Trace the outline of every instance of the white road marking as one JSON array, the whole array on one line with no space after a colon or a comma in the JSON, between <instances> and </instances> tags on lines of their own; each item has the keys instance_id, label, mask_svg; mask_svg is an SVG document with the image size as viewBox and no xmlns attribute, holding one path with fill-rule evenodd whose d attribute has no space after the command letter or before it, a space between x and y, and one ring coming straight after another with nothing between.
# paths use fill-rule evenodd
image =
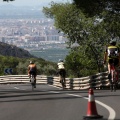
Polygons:
<instances>
[{"instance_id":1,"label":"white road marking","mask_svg":"<svg viewBox=\"0 0 120 120\"><path fill-rule=\"evenodd\" d=\"M20 89L18 87L14 87L16 89Z\"/></svg>"},{"instance_id":2,"label":"white road marking","mask_svg":"<svg viewBox=\"0 0 120 120\"><path fill-rule=\"evenodd\" d=\"M96 102L107 109L109 111L109 115L108 120L114 120L116 115L116 114L114 110L115 109L113 109L109 106L97 100L94 101Z\"/></svg>"},{"instance_id":3,"label":"white road marking","mask_svg":"<svg viewBox=\"0 0 120 120\"><path fill-rule=\"evenodd\" d=\"M27 90L25 89L21 89L17 87L13 87L16 89L23 90Z\"/></svg>"},{"instance_id":4,"label":"white road marking","mask_svg":"<svg viewBox=\"0 0 120 120\"><path fill-rule=\"evenodd\" d=\"M113 109L109 106L97 100L95 100L95 102L107 109L109 111L109 115L108 120L114 120L116 115L115 111L113 110L115 109ZM88 97L84 97L80 95L74 94L65 94L68 95L78 97L79 97L86 99L90 99ZM54 93L61 93L59 92L53 91L49 91L49 92ZM13 87L16 89L24 90L26 89L21 89L17 87Z\"/></svg>"},{"instance_id":5,"label":"white road marking","mask_svg":"<svg viewBox=\"0 0 120 120\"><path fill-rule=\"evenodd\" d=\"M97 100L94 101L99 104L105 108L109 111L109 115L108 120L114 120L116 115L116 113L114 109L107 105ZM89 99L89 98L81 96L82 95L70 94L66 94L69 95L77 97L81 97L85 99ZM56 86L56 88L57 88L57 87Z\"/></svg>"},{"instance_id":6,"label":"white road marking","mask_svg":"<svg viewBox=\"0 0 120 120\"><path fill-rule=\"evenodd\" d=\"M109 106L97 100L95 100L95 102L104 107L109 111L109 115L108 120L114 120L116 115L115 111L113 110L115 109L113 109ZM85 99L89 99L89 98L81 96L82 95L70 94L66 94L69 95L77 97L81 97Z\"/></svg>"}]
</instances>

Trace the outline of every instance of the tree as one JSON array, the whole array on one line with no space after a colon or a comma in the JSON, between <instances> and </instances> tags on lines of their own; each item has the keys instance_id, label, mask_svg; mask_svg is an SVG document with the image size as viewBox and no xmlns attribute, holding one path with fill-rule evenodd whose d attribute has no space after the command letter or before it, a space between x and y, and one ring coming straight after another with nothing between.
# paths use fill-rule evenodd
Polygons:
<instances>
[{"instance_id":1,"label":"tree","mask_svg":"<svg viewBox=\"0 0 120 120\"><path fill-rule=\"evenodd\" d=\"M120 21L119 23L120 15L120 0L73 0L73 5L74 3L77 7L79 9L88 17L95 17L102 20L101 24L102 30L104 30L108 39L114 39L114 38L119 40L120 38Z\"/></svg>"},{"instance_id":2,"label":"tree","mask_svg":"<svg viewBox=\"0 0 120 120\"><path fill-rule=\"evenodd\" d=\"M106 10L110 11L114 14L115 13L120 13L120 0L73 0L73 3L77 5L77 7L83 11L83 12L89 16L92 16L99 15Z\"/></svg>"},{"instance_id":3,"label":"tree","mask_svg":"<svg viewBox=\"0 0 120 120\"><path fill-rule=\"evenodd\" d=\"M119 0L72 0L74 1L72 4L68 3L62 4L64 3L56 3L52 2L50 8L46 7L43 8L43 11L47 17L53 18L55 21L55 25L58 30L64 32L65 36L68 38L68 42L66 43L70 46L68 47L71 48L71 45L75 42L76 42L80 45L82 50L85 52L80 56L80 52L78 56L84 58L82 55L88 56L90 57L88 59L86 56L84 61L88 60L87 59L91 61L89 65L92 69L93 62L95 64L94 71L97 67L98 68L98 72L100 72L100 68L99 61L100 63L100 58L103 58L103 54L104 48L103 50L104 45L108 44L111 39L118 39L119 41L120 35L120 21L119 23L120 15L120 4ZM73 58L75 53L70 53L70 55L66 57L66 62L70 62L67 58ZM69 68L75 63L73 62L69 65L72 65L67 67ZM77 56L76 63L78 63L78 58ZM86 65L83 67L87 67L87 63L83 65ZM82 66L81 62L80 65Z\"/></svg>"},{"instance_id":4,"label":"tree","mask_svg":"<svg viewBox=\"0 0 120 120\"><path fill-rule=\"evenodd\" d=\"M102 5L102 11L99 7L97 13L94 8L94 13L93 15L88 17L88 13L90 15L89 5L92 10L93 10L92 8L96 7L96 3L99 6L102 4L104 4L104 2L98 2L98 0L94 1L85 0L85 2L82 0L78 1L76 0L76 2L80 3L82 4L77 4L77 9L75 4L65 3L67 4L61 4L52 2L51 4L51 8L44 7L43 11L47 17L54 18L56 28L65 33L69 40L68 44L69 44L70 47L76 40L79 44L86 44L87 42L88 46L92 41L92 46L96 43L99 45L103 46L104 43L108 43L110 40L111 39L118 38L119 40L120 32L120 25L119 21L120 17L120 13L118 5L115 5L120 2L117 0L118 1L111 0L110 4L109 6L107 1L105 5L106 6ZM78 8L78 5L80 5L83 7ZM83 12L87 10L89 11L85 12ZM114 1L113 3L112 5L112 1ZM111 7L112 9L112 10L110 9ZM99 15L98 13L99 11Z\"/></svg>"},{"instance_id":5,"label":"tree","mask_svg":"<svg viewBox=\"0 0 120 120\"><path fill-rule=\"evenodd\" d=\"M16 0L3 0L3 2L15 1Z\"/></svg>"},{"instance_id":6,"label":"tree","mask_svg":"<svg viewBox=\"0 0 120 120\"><path fill-rule=\"evenodd\" d=\"M102 30L102 27L99 21L99 20L96 19L96 17L93 17L89 18L85 16L81 10L76 7L76 5L68 3L65 4L61 3L62 4L52 2L51 4L51 8L45 7L44 7L43 11L47 17L53 18L55 21L55 25L58 30L64 32L65 36L67 36L68 40L67 45L68 43L70 49L72 45L75 41L76 42L81 46L81 48L84 52L84 54L88 55L89 52L90 55L92 51L93 56L89 59L96 61L95 64L98 64L98 58L101 54L99 51L103 45L106 39L102 39L105 38L107 38L105 32L107 31ZM88 47L90 49L88 52ZM76 58L76 61L78 64L77 60ZM98 48L97 50L95 49ZM72 57L74 57L73 55ZM82 57L81 55L80 57ZM73 63L74 65L74 62Z\"/></svg>"},{"instance_id":7,"label":"tree","mask_svg":"<svg viewBox=\"0 0 120 120\"><path fill-rule=\"evenodd\" d=\"M54 18L55 22L55 24L56 28L60 31L63 31L65 35L69 40L70 41L68 43L70 48L72 44L76 41L80 44L86 44L86 38L91 34L87 34L91 32L90 31L94 26L93 18L86 19L85 15L78 9L77 9L75 5L67 3L65 4L59 4L52 2L51 4L51 8L45 7L44 6L43 12L47 17Z\"/></svg>"}]
</instances>

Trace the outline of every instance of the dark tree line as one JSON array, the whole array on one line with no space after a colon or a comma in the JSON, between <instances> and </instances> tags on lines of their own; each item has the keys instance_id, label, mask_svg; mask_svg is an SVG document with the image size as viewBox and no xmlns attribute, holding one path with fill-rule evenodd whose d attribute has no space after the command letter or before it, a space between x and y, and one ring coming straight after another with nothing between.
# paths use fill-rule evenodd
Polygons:
<instances>
[{"instance_id":1,"label":"dark tree line","mask_svg":"<svg viewBox=\"0 0 120 120\"><path fill-rule=\"evenodd\" d=\"M38 71L37 72L38 75L47 75L49 76L56 75L57 67L56 63L50 62L45 60L41 58L21 58L9 56L1 56L0 54L0 75L4 75L5 74L4 71L5 69L10 68L11 68L13 72L12 74L16 75L18 74L27 75L27 72L28 68L27 70L30 60L34 61L37 66Z\"/></svg>"},{"instance_id":2,"label":"dark tree line","mask_svg":"<svg viewBox=\"0 0 120 120\"><path fill-rule=\"evenodd\" d=\"M16 0L3 0L3 2L15 1Z\"/></svg>"},{"instance_id":3,"label":"dark tree line","mask_svg":"<svg viewBox=\"0 0 120 120\"><path fill-rule=\"evenodd\" d=\"M89 16L91 16L100 15L103 11L108 10L112 13L115 14L116 13L120 13L120 0L73 0L73 3L77 5L76 6Z\"/></svg>"}]
</instances>

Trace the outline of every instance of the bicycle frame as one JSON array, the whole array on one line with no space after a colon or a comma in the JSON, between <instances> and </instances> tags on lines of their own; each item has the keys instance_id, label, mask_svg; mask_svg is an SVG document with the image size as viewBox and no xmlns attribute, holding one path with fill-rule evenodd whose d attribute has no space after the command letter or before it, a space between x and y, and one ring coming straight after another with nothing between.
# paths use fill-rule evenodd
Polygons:
<instances>
[{"instance_id":1,"label":"bicycle frame","mask_svg":"<svg viewBox=\"0 0 120 120\"><path fill-rule=\"evenodd\" d=\"M111 76L110 83L110 88L112 92L113 88L115 92L116 90L116 84L119 78L119 75L117 74L119 74L114 65L115 64L111 64L110 67Z\"/></svg>"},{"instance_id":2,"label":"bicycle frame","mask_svg":"<svg viewBox=\"0 0 120 120\"><path fill-rule=\"evenodd\" d=\"M62 71L60 75L60 79L63 90L65 88L66 80L65 82L65 77L63 71Z\"/></svg>"},{"instance_id":3,"label":"bicycle frame","mask_svg":"<svg viewBox=\"0 0 120 120\"><path fill-rule=\"evenodd\" d=\"M110 68L112 79L113 81L111 82L115 82L118 81L118 72L115 67L113 63L112 65L111 63Z\"/></svg>"},{"instance_id":4,"label":"bicycle frame","mask_svg":"<svg viewBox=\"0 0 120 120\"><path fill-rule=\"evenodd\" d=\"M33 73L32 75L31 73L30 77L32 88L32 90L34 90L35 80Z\"/></svg>"}]
</instances>

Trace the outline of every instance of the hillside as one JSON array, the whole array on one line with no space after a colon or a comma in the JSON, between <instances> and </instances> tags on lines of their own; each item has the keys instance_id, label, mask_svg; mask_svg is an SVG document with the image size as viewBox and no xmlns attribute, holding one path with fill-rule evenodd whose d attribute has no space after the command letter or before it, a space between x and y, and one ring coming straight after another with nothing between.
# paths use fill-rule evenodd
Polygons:
<instances>
[{"instance_id":1,"label":"hillside","mask_svg":"<svg viewBox=\"0 0 120 120\"><path fill-rule=\"evenodd\" d=\"M13 45L5 44L7 43L0 42L0 55L7 56L11 56L21 58L33 58L31 57L35 58L36 58L36 57L32 55L27 51L23 49L17 47Z\"/></svg>"}]
</instances>

